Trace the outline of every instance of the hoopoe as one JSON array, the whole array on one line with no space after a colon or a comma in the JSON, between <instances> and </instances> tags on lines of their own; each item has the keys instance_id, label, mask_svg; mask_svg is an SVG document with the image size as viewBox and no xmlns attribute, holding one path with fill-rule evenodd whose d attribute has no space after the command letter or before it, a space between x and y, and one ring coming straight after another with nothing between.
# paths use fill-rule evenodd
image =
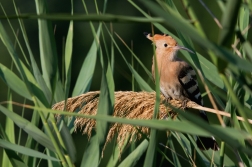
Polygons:
<instances>
[{"instance_id":1,"label":"hoopoe","mask_svg":"<svg viewBox=\"0 0 252 167\"><path fill-rule=\"evenodd\" d=\"M152 37L150 33L144 33L144 35L156 45L156 55L158 70L160 77L160 90L164 96L168 99L169 98L180 100L182 101L190 99L190 100L195 102L200 105L203 105L203 102L196 78L196 73L192 67L186 62L178 58L177 55L178 50L182 49L192 53L195 53L187 48L178 45L176 41L172 37L165 34L163 35L156 34ZM198 137L196 142L198 147L203 150L210 148L214 150L219 150L219 147L214 137ZM200 111L200 116L207 122L209 122L206 114L204 111ZM153 59L152 68L152 75L155 80L155 70L154 61Z\"/></svg>"}]
</instances>

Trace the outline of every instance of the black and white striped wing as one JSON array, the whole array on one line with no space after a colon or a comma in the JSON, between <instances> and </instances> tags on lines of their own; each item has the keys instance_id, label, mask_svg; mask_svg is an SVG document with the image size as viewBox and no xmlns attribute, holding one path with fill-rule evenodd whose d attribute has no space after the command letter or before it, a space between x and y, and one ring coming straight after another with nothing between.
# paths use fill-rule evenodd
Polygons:
<instances>
[{"instance_id":1,"label":"black and white striped wing","mask_svg":"<svg viewBox=\"0 0 252 167\"><path fill-rule=\"evenodd\" d=\"M190 66L189 65L182 68L178 77L179 81L182 86L184 90L184 96L202 106L203 106L203 99L202 99L200 91L198 85L196 74L195 70ZM204 111L200 111L202 117L208 122L208 119L206 114Z\"/></svg>"}]
</instances>

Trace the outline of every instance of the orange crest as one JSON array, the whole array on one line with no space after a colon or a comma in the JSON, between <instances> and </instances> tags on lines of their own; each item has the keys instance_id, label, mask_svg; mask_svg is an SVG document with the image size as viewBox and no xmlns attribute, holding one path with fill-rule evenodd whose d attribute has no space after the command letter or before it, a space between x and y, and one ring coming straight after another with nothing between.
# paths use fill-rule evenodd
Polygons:
<instances>
[{"instance_id":1,"label":"orange crest","mask_svg":"<svg viewBox=\"0 0 252 167\"><path fill-rule=\"evenodd\" d=\"M150 33L145 33L146 37L150 40L153 41L153 42L156 46L157 48L162 47L173 47L177 46L177 43L172 37L165 34L164 35L156 34L153 36L152 37Z\"/></svg>"}]
</instances>

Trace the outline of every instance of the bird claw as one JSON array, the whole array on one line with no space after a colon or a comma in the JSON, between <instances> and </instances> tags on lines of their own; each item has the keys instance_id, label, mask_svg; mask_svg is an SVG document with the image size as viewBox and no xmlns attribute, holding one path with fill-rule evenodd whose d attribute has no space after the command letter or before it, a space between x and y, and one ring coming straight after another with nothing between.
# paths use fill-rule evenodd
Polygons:
<instances>
[{"instance_id":1,"label":"bird claw","mask_svg":"<svg viewBox=\"0 0 252 167\"><path fill-rule=\"evenodd\" d=\"M172 98L171 97L167 97L166 100L167 103L170 103L168 102L172 100Z\"/></svg>"},{"instance_id":2,"label":"bird claw","mask_svg":"<svg viewBox=\"0 0 252 167\"><path fill-rule=\"evenodd\" d=\"M189 100L188 99L184 99L182 102L181 107L183 110L187 108L187 103Z\"/></svg>"},{"instance_id":3,"label":"bird claw","mask_svg":"<svg viewBox=\"0 0 252 167\"><path fill-rule=\"evenodd\" d=\"M168 104L169 104L172 99L171 97L166 97L164 100L165 103Z\"/></svg>"}]
</instances>

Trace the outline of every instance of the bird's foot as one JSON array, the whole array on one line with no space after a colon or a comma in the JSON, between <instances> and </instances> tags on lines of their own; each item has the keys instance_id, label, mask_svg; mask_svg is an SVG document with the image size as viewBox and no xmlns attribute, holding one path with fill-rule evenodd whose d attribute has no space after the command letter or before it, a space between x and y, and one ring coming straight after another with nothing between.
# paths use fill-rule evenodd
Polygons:
<instances>
[{"instance_id":1,"label":"bird's foot","mask_svg":"<svg viewBox=\"0 0 252 167\"><path fill-rule=\"evenodd\" d=\"M187 99L184 99L182 102L181 107L183 110L187 108L187 105L188 101L191 101Z\"/></svg>"},{"instance_id":2,"label":"bird's foot","mask_svg":"<svg viewBox=\"0 0 252 167\"><path fill-rule=\"evenodd\" d=\"M172 99L171 97L166 97L164 101L166 104L169 104Z\"/></svg>"},{"instance_id":3,"label":"bird's foot","mask_svg":"<svg viewBox=\"0 0 252 167\"><path fill-rule=\"evenodd\" d=\"M167 97L166 100L167 103L170 103L168 102L172 100L172 98L171 97Z\"/></svg>"}]
</instances>

